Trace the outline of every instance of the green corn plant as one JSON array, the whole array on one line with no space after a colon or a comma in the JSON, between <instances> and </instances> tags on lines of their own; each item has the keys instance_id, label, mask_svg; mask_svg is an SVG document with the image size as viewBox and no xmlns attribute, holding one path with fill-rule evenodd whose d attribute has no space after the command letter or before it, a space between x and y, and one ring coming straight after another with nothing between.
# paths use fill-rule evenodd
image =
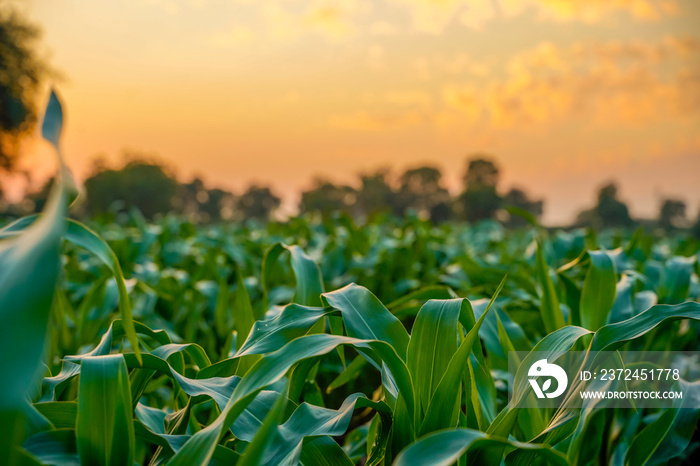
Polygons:
<instances>
[{"instance_id":1,"label":"green corn plant","mask_svg":"<svg viewBox=\"0 0 700 466\"><path fill-rule=\"evenodd\" d=\"M172 215L148 223L137 212L116 222L66 219L72 188L68 171L61 162L62 174L42 215L17 220L0 231L0 319L3 381L0 386L2 464L302 465L601 464L622 465L680 463L698 452L693 437L699 417L700 384L691 371L677 382L691 395L668 409L605 409L593 399L577 407L541 408L524 395L507 399L505 385L509 354L523 352L512 382L518 388L528 387L527 370L544 353L551 359L576 351L616 351L622 359L626 351L698 351L699 244L680 237L655 237L639 230L631 234L547 231L531 217L528 229L507 231L493 221L473 226L449 224L436 227L417 218L397 219L382 217L361 225L340 214L333 222L302 217L279 223L194 225ZM58 148L62 111L54 95L44 118L44 136Z\"/></svg>"},{"instance_id":2,"label":"green corn plant","mask_svg":"<svg viewBox=\"0 0 700 466\"><path fill-rule=\"evenodd\" d=\"M5 464L13 464L18 461L17 447L31 428L28 401L37 376L41 376L40 365L47 329L50 309L59 270L60 255L59 251L60 239L65 228L64 218L68 201L69 172L62 166L58 183L54 187L42 218L30 227L22 236L0 242L0 314L0 344L2 363L3 382L0 386L0 419L2 444L0 450ZM42 131L45 138L58 150L58 146L62 123L62 113L57 97L52 93L43 122Z\"/></svg>"}]
</instances>

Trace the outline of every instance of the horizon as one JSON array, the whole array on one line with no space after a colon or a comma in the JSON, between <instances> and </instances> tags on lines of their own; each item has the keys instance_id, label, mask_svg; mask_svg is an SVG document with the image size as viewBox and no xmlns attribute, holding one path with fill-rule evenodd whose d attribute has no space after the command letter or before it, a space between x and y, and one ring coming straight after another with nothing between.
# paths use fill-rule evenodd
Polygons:
<instances>
[{"instance_id":1,"label":"horizon","mask_svg":"<svg viewBox=\"0 0 700 466\"><path fill-rule=\"evenodd\" d=\"M182 185L192 182L199 178L206 189L222 189L230 193L235 197L240 196L246 190L254 186L271 188L273 195L280 195L271 184L254 180L246 184L240 190L229 190L219 185L212 183L200 175L182 176L175 167L168 165L167 160L158 155L124 150L119 157L108 158L101 154L92 159L92 169L87 171L88 177L77 180L81 184L89 177L104 170L120 170L133 162L137 163L154 164L161 167L165 173ZM315 181L329 182L338 186L347 186L357 190L361 188L361 176L382 173L386 173L386 179L392 189L399 189L398 182L404 171L423 167L437 168L444 175L443 170L438 166L427 163L408 166L405 170L398 170L394 167L384 166L369 170L362 170L355 173L344 182L338 182L333 177L313 176L306 185L287 199L280 196L282 203L274 212L273 219L284 220L301 214L301 199L302 193L317 186ZM609 179L593 187L589 193L590 203L574 213L570 220L557 223L539 222L547 228L569 228L577 224L579 215L595 206L598 194L603 187L613 183L619 190L619 183L614 179ZM31 182L24 186L24 191L20 194L16 192L7 199L21 201L27 194L38 192L46 181L50 181L54 173L52 172L39 183ZM502 176L503 168L497 158L489 154L478 153L465 157L465 172L469 161L481 158L493 162ZM636 222L654 222L658 220L659 214L658 209L647 216L637 216L631 210L631 217ZM462 183L457 189L447 188L450 196L455 202L463 191L464 187ZM544 212L547 208L546 199L534 198L530 192L526 191L530 201L544 201ZM686 213L689 223L700 219L700 212L695 217L691 211ZM672 197L659 197L659 208L662 201L670 199L687 202L687 199ZM51 150L44 141L32 141L39 144L40 151ZM618 192L618 199L629 207L629 200ZM504 197L507 191L499 182L498 193ZM508 188L519 188L523 186L516 183ZM501 209L508 207L507 202ZM93 169L98 164L100 169Z\"/></svg>"},{"instance_id":2,"label":"horizon","mask_svg":"<svg viewBox=\"0 0 700 466\"><path fill-rule=\"evenodd\" d=\"M396 173L420 165L438 166L452 195L458 191L468 156L477 152L491 155L501 169L500 191L520 186L532 197L544 199L544 225L569 224L579 211L590 207L601 184L616 180L634 218L655 218L663 197L684 199L692 220L700 207L700 105L700 34L697 30L700 6L690 1L586 3L567 10L568 2L496 2L502 9L496 12L488 2L429 2L396 0L384 2L312 2L309 8L296 1L226 3L217 0L145 1L109 5L78 1L33 2L10 2L43 32L41 43L51 65L67 78L56 85L67 111L64 151L68 163L81 180L99 153L114 162L125 148L159 157L185 181L199 175L207 184L238 192L254 181L272 186L288 212L317 175L339 184L353 184L356 174L388 166ZM24 164L36 178L50 175L52 164L39 142L30 142Z\"/></svg>"}]
</instances>

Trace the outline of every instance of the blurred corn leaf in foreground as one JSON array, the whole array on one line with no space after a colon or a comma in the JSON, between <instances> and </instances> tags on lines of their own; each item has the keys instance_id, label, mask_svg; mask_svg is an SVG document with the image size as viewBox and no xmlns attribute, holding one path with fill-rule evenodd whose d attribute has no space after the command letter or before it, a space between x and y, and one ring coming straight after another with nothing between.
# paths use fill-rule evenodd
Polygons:
<instances>
[{"instance_id":1,"label":"blurred corn leaf in foreground","mask_svg":"<svg viewBox=\"0 0 700 466\"><path fill-rule=\"evenodd\" d=\"M0 244L0 359L0 372L4 375L0 384L0 451L5 464L14 464L18 454L16 447L26 434L24 407L28 402L37 378L42 372L40 363L45 347L49 315L60 264L60 240L65 229L65 216L68 200L69 172L61 165L60 174L41 217L20 236L3 240ZM56 95L52 92L44 117L42 130L45 137L58 149L63 117L61 106Z\"/></svg>"}]
</instances>

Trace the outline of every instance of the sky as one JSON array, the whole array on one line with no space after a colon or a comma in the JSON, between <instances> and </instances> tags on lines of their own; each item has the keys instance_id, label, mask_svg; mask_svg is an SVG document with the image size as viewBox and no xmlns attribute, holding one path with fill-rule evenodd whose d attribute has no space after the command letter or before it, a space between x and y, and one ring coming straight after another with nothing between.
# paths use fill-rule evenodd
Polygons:
<instances>
[{"instance_id":1,"label":"sky","mask_svg":"<svg viewBox=\"0 0 700 466\"><path fill-rule=\"evenodd\" d=\"M616 179L634 217L654 217L664 196L685 199L693 219L700 208L700 2L693 0L263 0L23 0L16 7L43 30L42 52L60 74L55 83L66 108L67 119L63 142L65 157L79 179L88 176L96 155L117 164L124 150L154 155L172 167L183 181L201 175L208 184L240 192L251 182L270 184L283 199L289 212L316 175L341 183L354 183L356 174L389 166L399 171L427 163L441 168L450 191L459 192L468 156L475 153L491 154L501 168L501 191L520 186L534 197L545 199L544 223L552 225L571 222L579 211L592 205L600 184ZM52 171L51 157L37 141L23 163L36 176Z\"/></svg>"}]
</instances>

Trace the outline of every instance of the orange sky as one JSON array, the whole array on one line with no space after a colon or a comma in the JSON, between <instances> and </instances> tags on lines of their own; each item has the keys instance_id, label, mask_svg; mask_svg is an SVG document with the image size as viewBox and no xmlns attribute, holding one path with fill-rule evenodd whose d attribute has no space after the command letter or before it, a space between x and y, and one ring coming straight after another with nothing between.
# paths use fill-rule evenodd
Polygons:
<instances>
[{"instance_id":1,"label":"orange sky","mask_svg":"<svg viewBox=\"0 0 700 466\"><path fill-rule=\"evenodd\" d=\"M678 196L687 200L691 217L697 215L700 200L700 2L692 0L406 0L351 1L245 0L30 0L17 3L18 8L43 29L47 56L64 77L57 85L68 111L63 151L77 175L84 178L96 153L117 161L123 148L157 154L185 179L200 173L213 185L241 191L251 180L270 183L290 207L315 174L348 183L356 172L388 165L401 169L428 162L442 168L450 188L457 191L467 155L474 152L494 153L502 169L502 190L518 185L546 199L544 221L551 224L571 221L577 212L593 203L595 188L609 179L619 180L622 195L636 216L655 216L661 196ZM40 149L24 161L37 173L49 171L48 157Z\"/></svg>"}]
</instances>

